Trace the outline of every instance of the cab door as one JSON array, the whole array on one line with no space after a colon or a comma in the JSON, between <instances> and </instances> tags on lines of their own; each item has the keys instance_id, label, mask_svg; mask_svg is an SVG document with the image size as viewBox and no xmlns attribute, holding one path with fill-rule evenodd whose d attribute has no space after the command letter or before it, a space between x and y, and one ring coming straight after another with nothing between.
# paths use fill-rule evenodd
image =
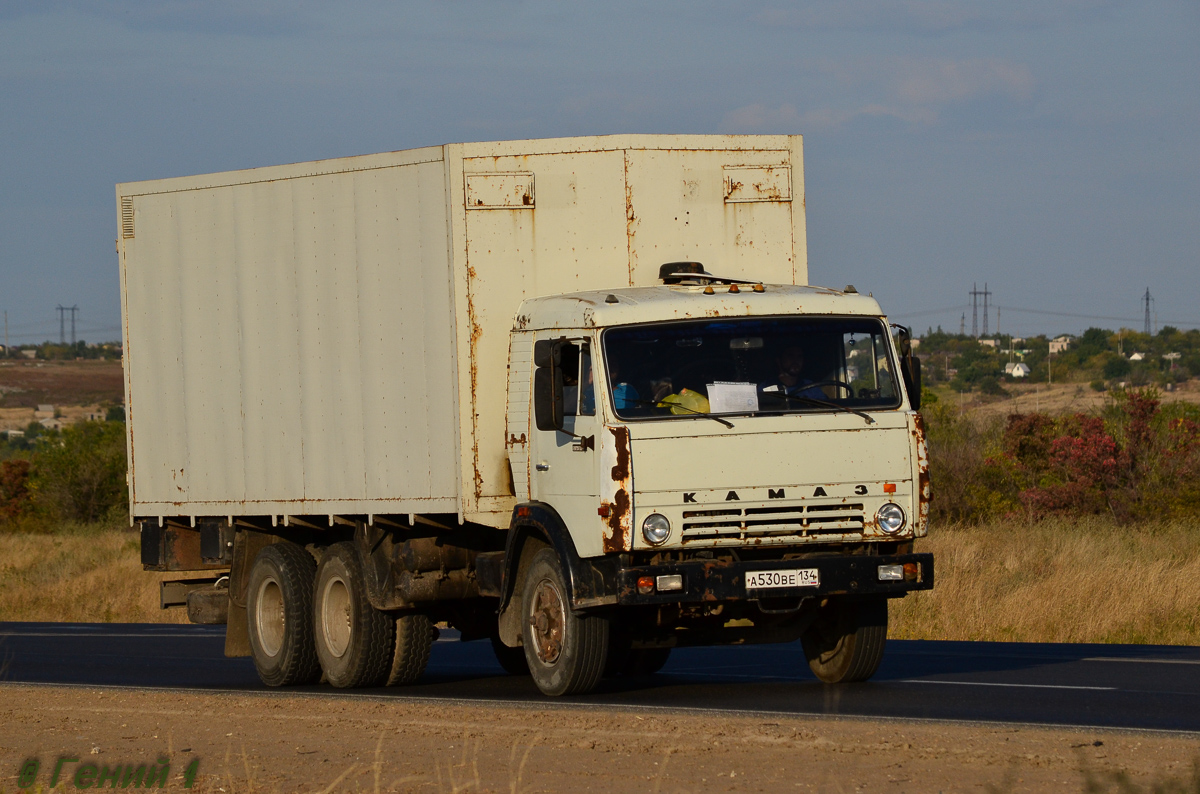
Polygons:
<instances>
[{"instance_id":1,"label":"cab door","mask_svg":"<svg viewBox=\"0 0 1200 794\"><path fill-rule=\"evenodd\" d=\"M534 499L548 503L555 508L575 539L577 549L583 554L582 535L597 526L598 491L596 438L598 429L591 340L587 338L571 338L568 334L560 356L564 380L564 414L562 430L533 430L534 469L531 490ZM563 339L563 332L539 333L538 338Z\"/></svg>"}]
</instances>

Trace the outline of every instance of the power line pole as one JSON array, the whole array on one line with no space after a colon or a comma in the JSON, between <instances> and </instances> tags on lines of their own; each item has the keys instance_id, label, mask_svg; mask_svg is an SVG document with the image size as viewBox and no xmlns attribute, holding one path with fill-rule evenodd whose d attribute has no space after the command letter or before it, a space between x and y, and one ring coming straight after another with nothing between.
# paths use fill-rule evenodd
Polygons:
<instances>
[{"instance_id":1,"label":"power line pole","mask_svg":"<svg viewBox=\"0 0 1200 794\"><path fill-rule=\"evenodd\" d=\"M989 336L989 297L991 294L987 287L987 283L985 281L985 288L983 292L983 311L982 332L982 336Z\"/></svg>"},{"instance_id":2,"label":"power line pole","mask_svg":"<svg viewBox=\"0 0 1200 794\"><path fill-rule=\"evenodd\" d=\"M972 336L978 338L978 297L979 293L977 289L977 284L973 283L972 291L969 294L971 298L972 306Z\"/></svg>"},{"instance_id":3,"label":"power line pole","mask_svg":"<svg viewBox=\"0 0 1200 794\"><path fill-rule=\"evenodd\" d=\"M960 330L959 335L961 336L965 335L965 311L962 315L960 322Z\"/></svg>"},{"instance_id":4,"label":"power line pole","mask_svg":"<svg viewBox=\"0 0 1200 794\"><path fill-rule=\"evenodd\" d=\"M65 345L66 343L65 328L65 313L67 308L59 304L56 308L59 314L60 324L60 344Z\"/></svg>"},{"instance_id":5,"label":"power line pole","mask_svg":"<svg viewBox=\"0 0 1200 794\"><path fill-rule=\"evenodd\" d=\"M972 310L973 314L972 327L972 335L978 338L980 335L978 321L978 299L982 296L984 314L983 318L982 335L988 336L988 299L992 293L988 289L985 282L985 288L982 292L977 289L977 284L973 284L973 288L969 294L972 300Z\"/></svg>"},{"instance_id":6,"label":"power line pole","mask_svg":"<svg viewBox=\"0 0 1200 794\"><path fill-rule=\"evenodd\" d=\"M1150 309L1151 295L1147 286L1144 298L1144 332L1147 336L1151 334L1151 320Z\"/></svg>"},{"instance_id":7,"label":"power line pole","mask_svg":"<svg viewBox=\"0 0 1200 794\"><path fill-rule=\"evenodd\" d=\"M10 354L10 350L8 328L8 323L7 312L5 309L4 314L5 338L5 357L8 357Z\"/></svg>"},{"instance_id":8,"label":"power line pole","mask_svg":"<svg viewBox=\"0 0 1200 794\"><path fill-rule=\"evenodd\" d=\"M79 309L80 308L76 305L69 308L71 315L71 344L73 348L76 344L76 315Z\"/></svg>"}]
</instances>

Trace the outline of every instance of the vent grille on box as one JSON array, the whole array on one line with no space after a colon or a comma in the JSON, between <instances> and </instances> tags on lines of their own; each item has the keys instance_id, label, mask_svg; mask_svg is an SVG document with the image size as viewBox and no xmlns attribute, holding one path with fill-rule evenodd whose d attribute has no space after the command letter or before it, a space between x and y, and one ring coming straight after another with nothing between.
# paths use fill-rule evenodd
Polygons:
<instances>
[{"instance_id":1,"label":"vent grille on box","mask_svg":"<svg viewBox=\"0 0 1200 794\"><path fill-rule=\"evenodd\" d=\"M126 239L134 238L134 202L133 197L122 197L120 203L121 227L122 237Z\"/></svg>"}]
</instances>

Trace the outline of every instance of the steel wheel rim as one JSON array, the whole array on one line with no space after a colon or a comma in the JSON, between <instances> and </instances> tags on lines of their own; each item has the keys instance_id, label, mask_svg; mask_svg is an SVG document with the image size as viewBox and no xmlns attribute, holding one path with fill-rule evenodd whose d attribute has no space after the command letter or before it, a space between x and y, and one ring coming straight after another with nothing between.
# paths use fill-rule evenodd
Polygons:
<instances>
[{"instance_id":1,"label":"steel wheel rim","mask_svg":"<svg viewBox=\"0 0 1200 794\"><path fill-rule=\"evenodd\" d=\"M276 657L282 649L286 628L286 621L282 588L272 576L261 581L256 598L255 623L259 641L263 651L269 657Z\"/></svg>"},{"instance_id":2,"label":"steel wheel rim","mask_svg":"<svg viewBox=\"0 0 1200 794\"><path fill-rule=\"evenodd\" d=\"M352 630L351 599L349 589L342 577L333 577L327 581L323 589L322 600L322 631L327 649L336 657L341 658L349 648Z\"/></svg>"},{"instance_id":3,"label":"steel wheel rim","mask_svg":"<svg viewBox=\"0 0 1200 794\"><path fill-rule=\"evenodd\" d=\"M557 587L548 579L543 579L535 587L531 601L529 620L535 652L539 660L549 666L554 665L561 656L565 629L565 605Z\"/></svg>"}]
</instances>

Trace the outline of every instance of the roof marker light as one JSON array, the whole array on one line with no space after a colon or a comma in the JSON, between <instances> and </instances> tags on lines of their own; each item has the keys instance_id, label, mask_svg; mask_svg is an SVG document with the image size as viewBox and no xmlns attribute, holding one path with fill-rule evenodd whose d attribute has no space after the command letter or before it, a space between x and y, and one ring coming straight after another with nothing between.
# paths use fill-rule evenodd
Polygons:
<instances>
[{"instance_id":1,"label":"roof marker light","mask_svg":"<svg viewBox=\"0 0 1200 794\"><path fill-rule=\"evenodd\" d=\"M755 284L752 289L756 293L761 293L765 292L765 288L763 284Z\"/></svg>"},{"instance_id":2,"label":"roof marker light","mask_svg":"<svg viewBox=\"0 0 1200 794\"><path fill-rule=\"evenodd\" d=\"M714 288L710 285L704 288L703 294L708 295L714 295Z\"/></svg>"},{"instance_id":3,"label":"roof marker light","mask_svg":"<svg viewBox=\"0 0 1200 794\"><path fill-rule=\"evenodd\" d=\"M730 284L729 289L729 293L739 293L740 290L737 284Z\"/></svg>"}]
</instances>

